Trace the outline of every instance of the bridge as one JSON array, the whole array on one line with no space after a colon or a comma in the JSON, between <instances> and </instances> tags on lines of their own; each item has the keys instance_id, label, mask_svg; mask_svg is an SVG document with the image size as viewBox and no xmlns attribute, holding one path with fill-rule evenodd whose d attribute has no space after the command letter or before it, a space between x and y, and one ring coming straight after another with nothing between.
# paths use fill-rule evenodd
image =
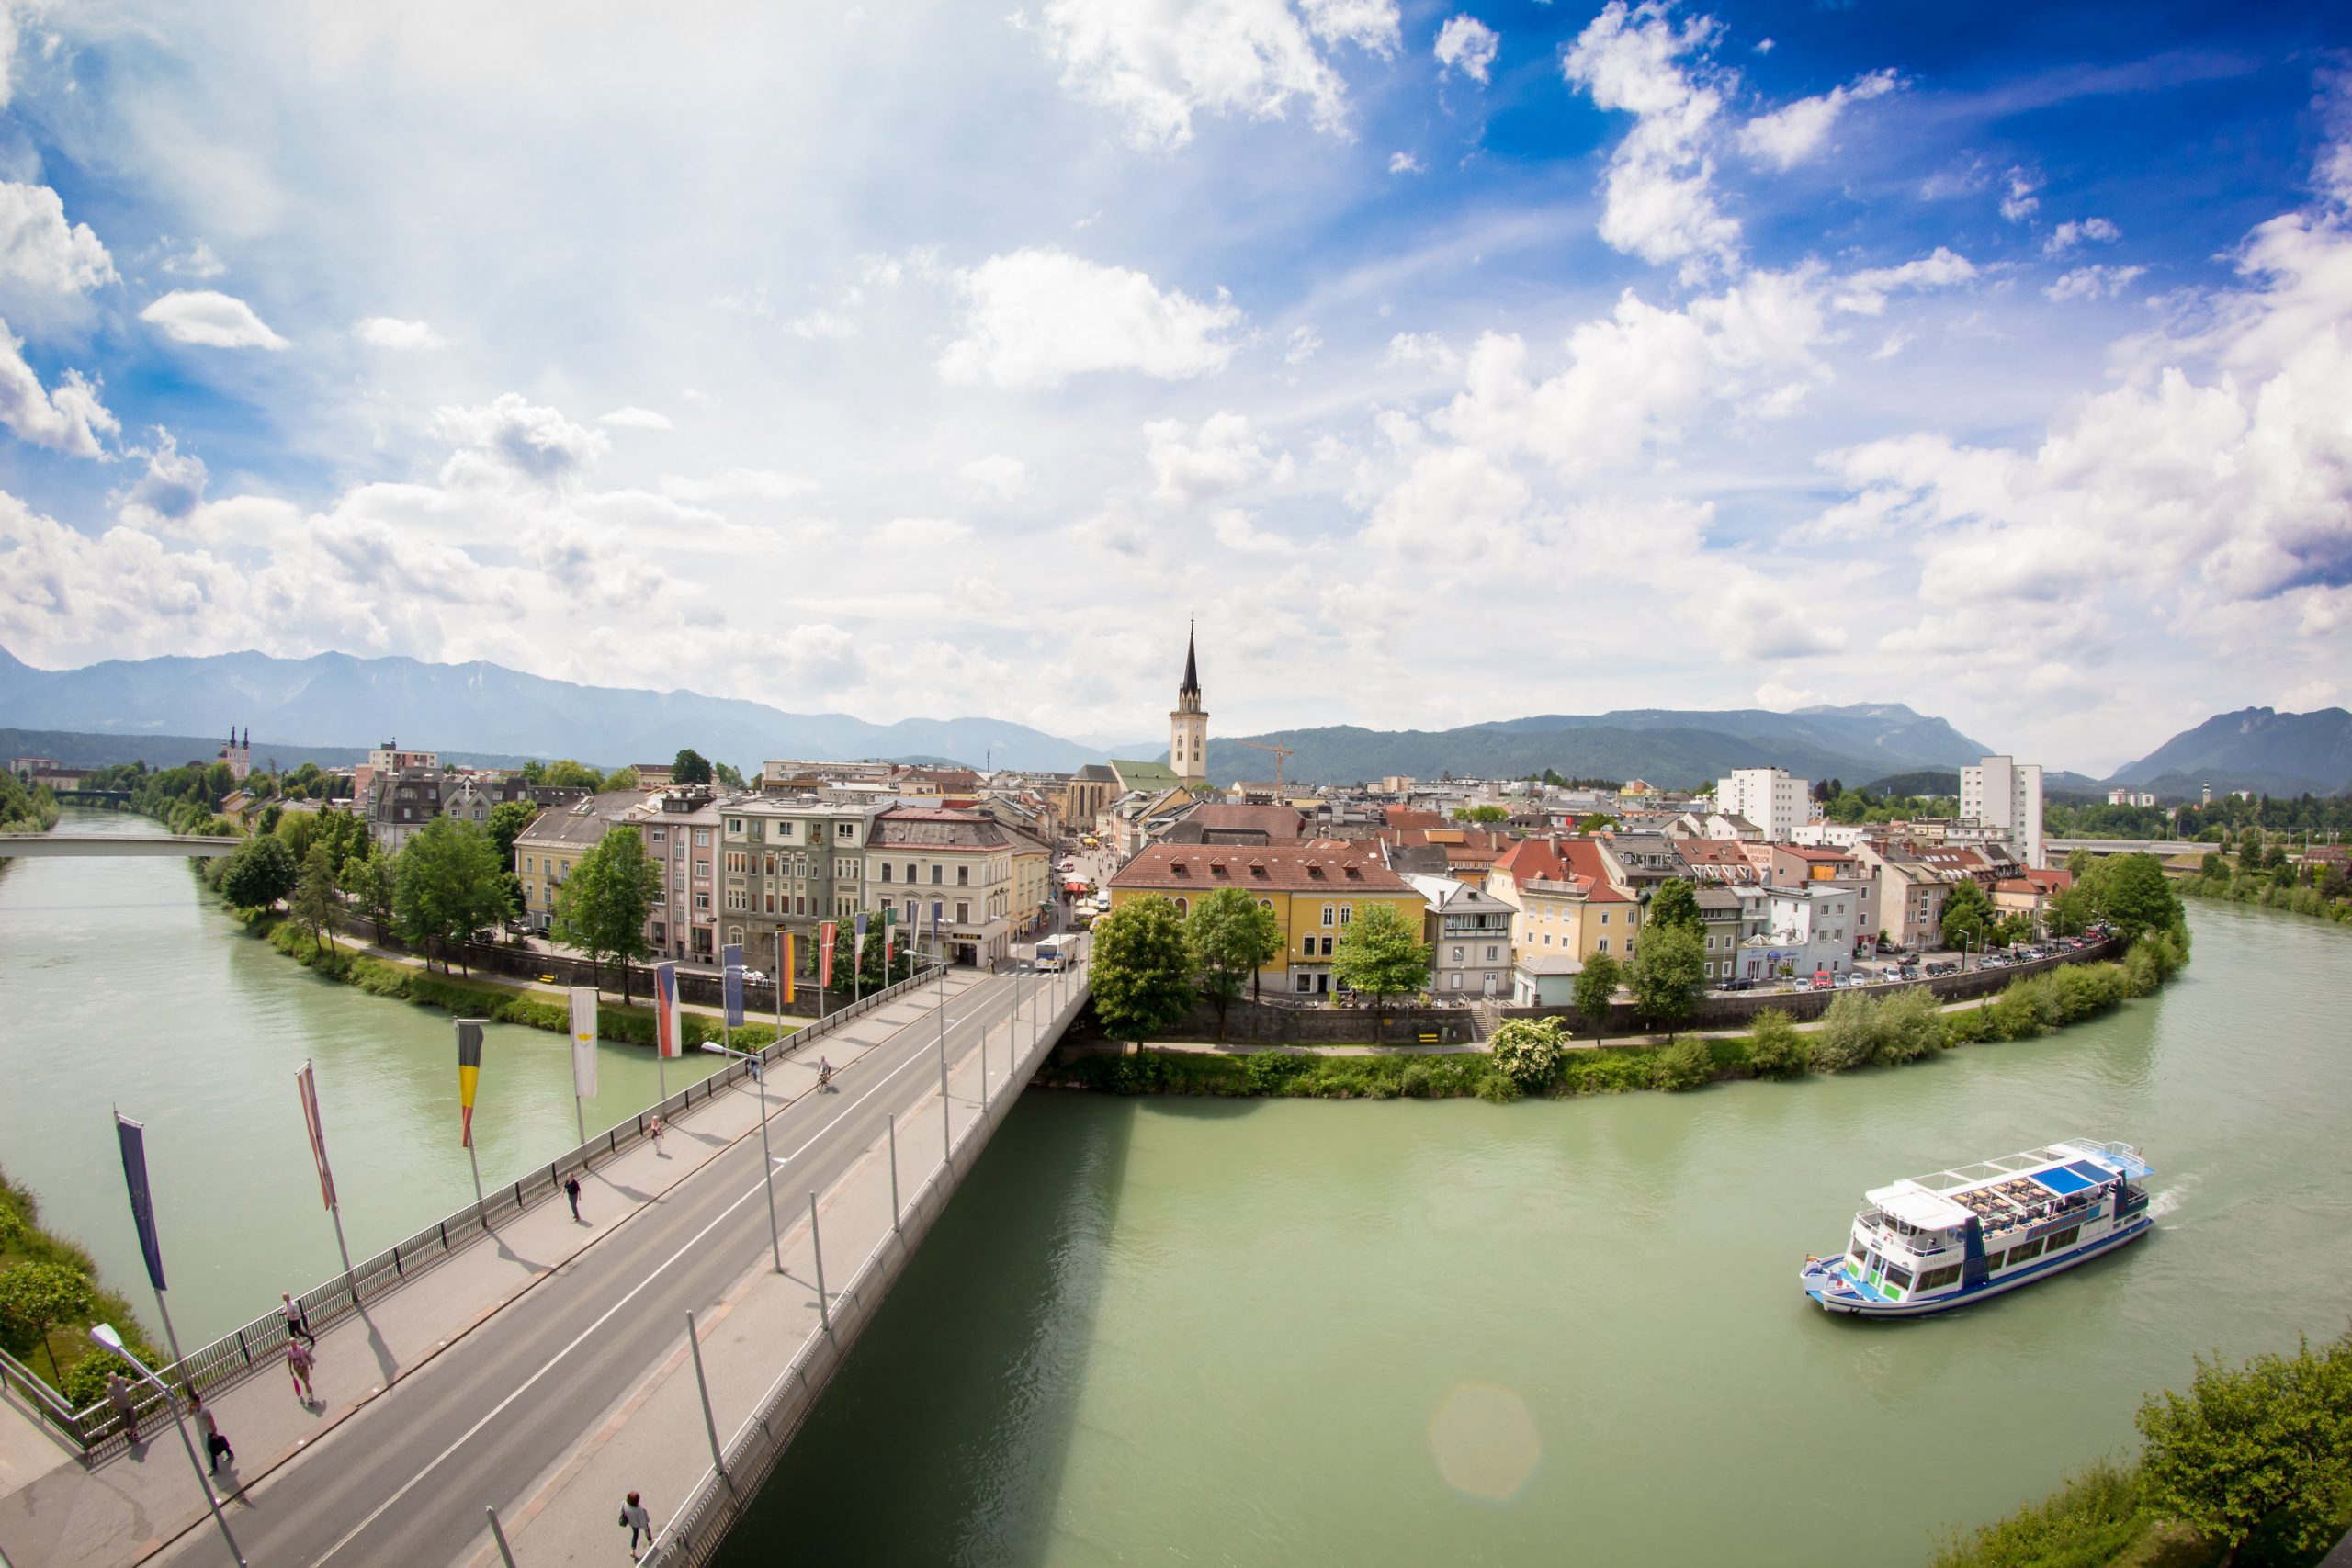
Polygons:
<instances>
[{"instance_id":1,"label":"bridge","mask_svg":"<svg viewBox=\"0 0 2352 1568\"><path fill-rule=\"evenodd\" d=\"M2049 839L2044 840L2046 852L2062 858L2078 849L2096 854L2149 853L2164 858L2186 852L2194 852L2213 847L2192 840L2154 840L2108 839Z\"/></svg>"},{"instance_id":2,"label":"bridge","mask_svg":"<svg viewBox=\"0 0 2352 1568\"><path fill-rule=\"evenodd\" d=\"M0 858L105 857L115 856L164 856L213 858L232 853L243 840L237 838L160 835L87 835L50 833L0 835Z\"/></svg>"},{"instance_id":3,"label":"bridge","mask_svg":"<svg viewBox=\"0 0 2352 1568\"><path fill-rule=\"evenodd\" d=\"M251 1564L498 1564L490 1508L520 1565L600 1559L611 1553L620 1493L641 1490L661 1535L644 1561L666 1568L707 1562L1027 1083L1089 997L1083 967L1061 974L953 971L904 983L770 1047L762 1084L737 1064L663 1104L672 1122L657 1144L643 1115L489 1195L483 1213L469 1209L303 1296L318 1340L317 1404L290 1399L281 1369L283 1324L273 1312L183 1360L240 1456L221 1480L225 1522ZM218 1564L229 1554L160 1407L149 1411L142 1460L130 1463L110 1410L76 1413L86 1451L0 1500L0 1548L15 1562ZM557 1173L582 1177L582 1222L567 1214ZM835 1069L830 1090L816 1082L820 1055Z\"/></svg>"}]
</instances>

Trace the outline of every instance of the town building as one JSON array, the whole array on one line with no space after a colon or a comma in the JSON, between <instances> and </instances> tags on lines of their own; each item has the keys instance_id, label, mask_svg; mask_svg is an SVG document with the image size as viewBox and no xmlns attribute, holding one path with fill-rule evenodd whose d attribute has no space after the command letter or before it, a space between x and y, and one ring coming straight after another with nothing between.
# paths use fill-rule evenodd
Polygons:
<instances>
[{"instance_id":1,"label":"town building","mask_svg":"<svg viewBox=\"0 0 2352 1568\"><path fill-rule=\"evenodd\" d=\"M411 771L438 771L439 760L436 751L402 750L394 739L370 750L368 761L354 769L354 799L363 805L370 800L375 783L379 778Z\"/></svg>"},{"instance_id":2,"label":"town building","mask_svg":"<svg viewBox=\"0 0 2352 1568\"><path fill-rule=\"evenodd\" d=\"M2153 793L2133 791L2128 788L2119 788L2108 791L2107 801L2110 806L2123 806L2142 807L2154 807L2158 804L2156 795Z\"/></svg>"},{"instance_id":3,"label":"town building","mask_svg":"<svg viewBox=\"0 0 2352 1568\"><path fill-rule=\"evenodd\" d=\"M1414 887L1354 846L1314 841L1270 847L1157 845L1145 849L1112 877L1108 887L1114 910L1143 897L1168 897L1182 916L1195 900L1226 886L1240 887L1274 914L1283 940L1282 951L1258 971L1261 984L1295 995L1328 995L1332 988L1331 969L1339 940L1366 908L1388 905L1415 931L1424 926L1425 900Z\"/></svg>"},{"instance_id":4,"label":"town building","mask_svg":"<svg viewBox=\"0 0 2352 1568\"><path fill-rule=\"evenodd\" d=\"M1755 826L1764 841L1788 841L1797 829L1810 819L1810 782L1793 777L1783 768L1770 767L1735 770L1718 781L1715 808L1724 814L1743 818Z\"/></svg>"},{"instance_id":5,"label":"town building","mask_svg":"<svg viewBox=\"0 0 2352 1568\"><path fill-rule=\"evenodd\" d=\"M2043 771L2039 764L2018 764L2007 754L1984 757L1979 765L1961 769L1960 818L1997 830L2018 860L2036 870L2047 865L2043 829Z\"/></svg>"},{"instance_id":6,"label":"town building","mask_svg":"<svg viewBox=\"0 0 2352 1568\"><path fill-rule=\"evenodd\" d=\"M897 807L876 816L865 860L863 900L869 910L896 907L901 930L918 932L928 949L934 930L950 963L988 965L1009 956L1013 930L1015 843L1026 838L983 812L928 807Z\"/></svg>"},{"instance_id":7,"label":"town building","mask_svg":"<svg viewBox=\"0 0 2352 1568\"><path fill-rule=\"evenodd\" d=\"M1513 924L1514 958L1562 952L1579 962L1600 952L1623 960L1635 954L1641 904L1631 890L1611 881L1611 868L1597 840L1562 837L1528 839L1515 845L1490 868L1486 890L1517 910Z\"/></svg>"},{"instance_id":8,"label":"town building","mask_svg":"<svg viewBox=\"0 0 2352 1568\"><path fill-rule=\"evenodd\" d=\"M1512 923L1517 912L1510 905L1471 885L1444 876L1408 874L1403 879L1420 894L1426 905L1422 935L1431 947L1430 991L1437 998L1494 998L1509 994L1512 987Z\"/></svg>"},{"instance_id":9,"label":"town building","mask_svg":"<svg viewBox=\"0 0 2352 1568\"><path fill-rule=\"evenodd\" d=\"M1762 915L1760 928L1743 937L1737 954L1739 978L1760 981L1785 973L1801 978L1826 971L1834 975L1850 967L1864 905L1863 889L1858 885L1824 882L1802 882L1742 890L1741 895Z\"/></svg>"},{"instance_id":10,"label":"town building","mask_svg":"<svg viewBox=\"0 0 2352 1568\"><path fill-rule=\"evenodd\" d=\"M1193 633L1189 626L1184 672L1175 709L1170 712L1170 764L1183 784L1205 787L1208 783L1206 755L1208 715L1203 705L1203 695L1197 674Z\"/></svg>"},{"instance_id":11,"label":"town building","mask_svg":"<svg viewBox=\"0 0 2352 1568\"><path fill-rule=\"evenodd\" d=\"M1908 844L1864 844L1855 851L1868 893L1862 926L1898 948L1916 953L1940 946L1941 912L1951 884L1946 873Z\"/></svg>"},{"instance_id":12,"label":"town building","mask_svg":"<svg viewBox=\"0 0 2352 1568\"><path fill-rule=\"evenodd\" d=\"M232 726L227 741L218 751L215 761L228 764L232 779L241 784L248 778L252 771L250 734L249 727L244 732L241 740L238 730Z\"/></svg>"},{"instance_id":13,"label":"town building","mask_svg":"<svg viewBox=\"0 0 2352 1568\"><path fill-rule=\"evenodd\" d=\"M886 807L856 793L829 792L788 796L763 792L713 799L707 809L718 823L718 922L725 943L741 943L752 965L781 973L785 933L792 935L796 974L815 976L820 955L819 927L827 920L850 921L866 904L865 897L865 858L873 823ZM699 847L670 831L664 838L674 868L681 848L700 854Z\"/></svg>"}]
</instances>

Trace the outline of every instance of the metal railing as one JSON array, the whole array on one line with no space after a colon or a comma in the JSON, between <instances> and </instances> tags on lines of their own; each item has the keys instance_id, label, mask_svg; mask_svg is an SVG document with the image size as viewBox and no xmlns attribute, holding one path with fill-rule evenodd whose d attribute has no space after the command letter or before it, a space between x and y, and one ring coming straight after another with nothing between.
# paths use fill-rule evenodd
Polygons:
<instances>
[{"instance_id":1,"label":"metal railing","mask_svg":"<svg viewBox=\"0 0 2352 1568\"><path fill-rule=\"evenodd\" d=\"M878 1310L888 1288L952 1197L957 1158L993 1132L1018 1097L1007 1089L965 1126L846 1283L830 1298L826 1318L811 1330L722 1450L725 1468L708 1467L640 1561L641 1568L701 1568L715 1557L727 1533L747 1510L830 1377ZM1090 997L1082 964L1069 998L1028 1043L1015 1045L1016 1077L1049 1054Z\"/></svg>"},{"instance_id":2,"label":"metal railing","mask_svg":"<svg viewBox=\"0 0 2352 1568\"><path fill-rule=\"evenodd\" d=\"M495 1223L559 1193L565 1177L643 1139L655 1116L666 1121L746 1078L750 1063L731 1059L722 1068L511 1182L485 1190L482 1202L464 1208L294 1298L313 1335L341 1323L491 1230ZM165 1382L208 1393L275 1362L289 1337L282 1308L271 1310L158 1371ZM105 1400L75 1413L32 1373L10 1359L0 1372L11 1383L21 1374L63 1414L43 1409L44 1417L80 1447L92 1462L127 1446L121 1416ZM914 975L803 1026L753 1053L764 1066L847 1021L936 979L939 964L926 960ZM164 1412L162 1393L142 1382L133 1395L140 1420Z\"/></svg>"},{"instance_id":3,"label":"metal railing","mask_svg":"<svg viewBox=\"0 0 2352 1568\"><path fill-rule=\"evenodd\" d=\"M75 1437L76 1414L48 1382L4 1350L0 1350L0 1393L13 1393L28 1404L37 1419L70 1438Z\"/></svg>"}]
</instances>

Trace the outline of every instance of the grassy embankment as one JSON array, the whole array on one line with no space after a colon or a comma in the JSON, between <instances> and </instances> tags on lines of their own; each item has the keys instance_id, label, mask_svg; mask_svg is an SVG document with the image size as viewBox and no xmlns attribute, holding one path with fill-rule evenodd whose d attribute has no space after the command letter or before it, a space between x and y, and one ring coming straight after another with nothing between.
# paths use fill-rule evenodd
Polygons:
<instances>
[{"instance_id":1,"label":"grassy embankment","mask_svg":"<svg viewBox=\"0 0 2352 1568\"><path fill-rule=\"evenodd\" d=\"M1264 1051L1244 1055L1145 1050L1130 1055L1090 1054L1047 1063L1036 1076L1040 1085L1126 1094L1363 1099L1477 1097L1500 1103L1533 1095L1563 1098L1644 1089L1687 1090L1724 1079L1787 1077L1904 1063L1965 1043L2037 1038L2154 992L2187 959L2173 936L2151 933L2120 961L2072 965L2017 980L1976 1007L1946 1014L1922 987L1880 998L1862 992L1842 993L1816 1030L1800 1031L1783 1012L1767 1009L1747 1036L1685 1039L1668 1045L1562 1050L1557 1043L1507 1041L1508 1023L1489 1053L1398 1056L1334 1056Z\"/></svg>"},{"instance_id":2,"label":"grassy embankment","mask_svg":"<svg viewBox=\"0 0 2352 1568\"><path fill-rule=\"evenodd\" d=\"M2346 892L2342 874L2316 882L2302 880L2291 870L2232 868L2227 860L2219 853L2209 855L2202 873L2177 880L2177 890L2185 897L2215 901L2246 904L2312 916L2352 926L2352 893Z\"/></svg>"},{"instance_id":3,"label":"grassy embankment","mask_svg":"<svg viewBox=\"0 0 2352 1568\"><path fill-rule=\"evenodd\" d=\"M88 1326L98 1322L112 1323L150 1366L161 1366L169 1358L154 1350L149 1335L126 1299L99 1282L96 1263L81 1246L41 1227L35 1195L0 1172L0 1345L32 1371L60 1388L75 1409L85 1408L102 1395L107 1372L120 1364L114 1358L96 1351L85 1336Z\"/></svg>"}]
</instances>

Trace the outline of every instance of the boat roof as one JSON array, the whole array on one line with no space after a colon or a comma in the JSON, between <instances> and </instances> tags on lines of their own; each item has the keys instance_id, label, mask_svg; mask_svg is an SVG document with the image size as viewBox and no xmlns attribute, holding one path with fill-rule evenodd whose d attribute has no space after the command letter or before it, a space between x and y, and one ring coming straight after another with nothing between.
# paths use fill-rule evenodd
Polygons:
<instances>
[{"instance_id":1,"label":"boat roof","mask_svg":"<svg viewBox=\"0 0 2352 1568\"><path fill-rule=\"evenodd\" d=\"M2144 1179L2152 1171L2132 1145L2071 1138L2050 1146L1900 1181L1866 1193L1867 1201L1896 1219L1926 1230L1962 1226L1989 1201L2005 1208L2018 1208L2046 1197L2068 1197L2122 1177Z\"/></svg>"}]
</instances>

